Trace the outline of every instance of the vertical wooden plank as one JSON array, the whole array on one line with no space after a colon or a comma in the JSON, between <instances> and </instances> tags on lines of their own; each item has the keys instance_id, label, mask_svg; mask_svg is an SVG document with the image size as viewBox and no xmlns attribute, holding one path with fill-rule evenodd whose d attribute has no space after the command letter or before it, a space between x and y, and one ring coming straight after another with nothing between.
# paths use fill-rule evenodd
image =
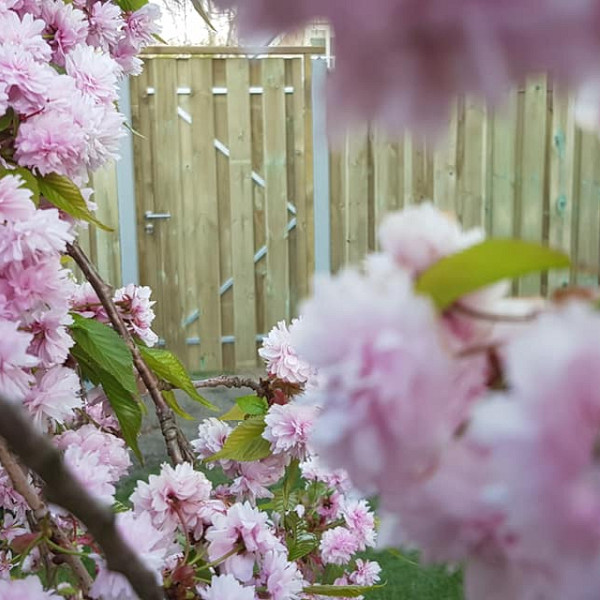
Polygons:
<instances>
[{"instance_id":1,"label":"vertical wooden plank","mask_svg":"<svg viewBox=\"0 0 600 600\"><path fill-rule=\"evenodd\" d=\"M315 268L314 249L314 195L313 184L314 178L312 134L313 125L312 110L312 57L308 55L303 56L304 90L304 137L305 151L304 155L305 159L305 200L303 208L305 212L306 234L306 257L308 278L311 279L314 273ZM298 218L300 218L300 211L298 211Z\"/></svg>"},{"instance_id":2,"label":"vertical wooden plank","mask_svg":"<svg viewBox=\"0 0 600 600\"><path fill-rule=\"evenodd\" d=\"M197 57L191 60L191 81L192 93L190 109L193 124L192 135L192 174L197 188L200 192L195 203L196 220L194 238L196 246L194 252L198 255L196 287L195 293L199 307L200 362L202 370L213 371L222 369L221 332L220 265L219 224L216 153L214 142L216 136L213 92L212 58Z\"/></svg>"},{"instance_id":3,"label":"vertical wooden plank","mask_svg":"<svg viewBox=\"0 0 600 600\"><path fill-rule=\"evenodd\" d=\"M155 309L156 317L153 328L160 337L164 338L166 316L168 309L163 300L163 287L160 275L160 241L153 226L153 231L147 231L145 226L153 224L145 220L144 216L147 211L155 212L154 174L154 124L156 120L156 112L155 108L156 94L148 94L148 88L154 87L154 64L158 59L146 59L144 69L138 77L131 78L132 114L132 127L141 134L133 136L134 150L134 167L136 198L138 252L141 284L151 287L153 300L157 302Z\"/></svg>"},{"instance_id":4,"label":"vertical wooden plank","mask_svg":"<svg viewBox=\"0 0 600 600\"><path fill-rule=\"evenodd\" d=\"M516 173L515 169L518 114L518 89L510 93L506 106L494 112L492 119L493 135L493 152L491 168L492 177L491 188L491 216L489 230L489 234L494 237L511 237L515 234L514 223L515 188Z\"/></svg>"},{"instance_id":5,"label":"vertical wooden plank","mask_svg":"<svg viewBox=\"0 0 600 600\"><path fill-rule=\"evenodd\" d=\"M93 200L98 204L96 215L100 221L112 228L115 231L107 232L93 226L90 227L90 234L95 236L96 250L95 262L101 275L113 286L119 287L122 283L121 278L120 246L118 230L119 226L119 216L116 171L115 162L110 162L94 173L92 179L92 186L94 190Z\"/></svg>"},{"instance_id":6,"label":"vertical wooden plank","mask_svg":"<svg viewBox=\"0 0 600 600\"><path fill-rule=\"evenodd\" d=\"M523 132L521 201L521 225L520 232L522 239L539 242L543 240L544 193L546 161L547 109L547 83L545 78L537 77L529 80L526 87L524 105ZM541 276L536 274L522 278L518 283L518 293L525 296L538 295L541 291Z\"/></svg>"},{"instance_id":7,"label":"vertical wooden plank","mask_svg":"<svg viewBox=\"0 0 600 600\"><path fill-rule=\"evenodd\" d=\"M345 203L343 173L344 153L338 150L330 152L330 228L331 250L330 255L332 272L335 273L345 265L345 249L346 245L345 236Z\"/></svg>"},{"instance_id":8,"label":"vertical wooden plank","mask_svg":"<svg viewBox=\"0 0 600 600\"><path fill-rule=\"evenodd\" d=\"M599 143L596 133L584 132L581 137L581 148L580 187L578 203L577 225L578 229L577 244L576 266L577 270L576 283L582 286L598 286L599 249L600 243L600 190L598 161L599 157Z\"/></svg>"},{"instance_id":9,"label":"vertical wooden plank","mask_svg":"<svg viewBox=\"0 0 600 600\"><path fill-rule=\"evenodd\" d=\"M292 314L296 314L299 301L308 295L309 285L312 274L309 270L308 248L309 244L309 229L311 225L307 220L309 212L306 205L309 200L306 185L306 165L305 114L307 109L304 86L304 64L302 58L293 58L292 63L292 81L293 89L291 118L293 122L293 168L294 178L293 197L296 210L295 245L295 262L294 269L296 276L296 290L289 290L294 303L290 308Z\"/></svg>"},{"instance_id":10,"label":"vertical wooden plank","mask_svg":"<svg viewBox=\"0 0 600 600\"><path fill-rule=\"evenodd\" d=\"M458 164L457 149L459 130L459 112L465 107L462 99L457 99L452 108L445 138L439 141L434 150L434 168L433 199L436 206L440 209L454 214L457 210L457 180Z\"/></svg>"},{"instance_id":11,"label":"vertical wooden plank","mask_svg":"<svg viewBox=\"0 0 600 600\"><path fill-rule=\"evenodd\" d=\"M483 141L485 117L485 109L480 102L471 97L465 98L463 163L457 180L460 210L460 217L463 225L466 229L484 226L484 208L483 203L484 181L483 173L484 153Z\"/></svg>"},{"instance_id":12,"label":"vertical wooden plank","mask_svg":"<svg viewBox=\"0 0 600 600\"><path fill-rule=\"evenodd\" d=\"M573 105L566 90L560 90L554 83L553 96L552 134L550 161L550 182L549 223L548 242L551 247L563 250L569 254L571 250L571 242L572 216L574 193L578 191L578 186L574 178L573 168L576 164L576 148L579 144L580 137L575 127ZM554 290L567 286L569 282L569 270L562 271L554 270L549 272L548 285L550 295Z\"/></svg>"},{"instance_id":13,"label":"vertical wooden plank","mask_svg":"<svg viewBox=\"0 0 600 600\"><path fill-rule=\"evenodd\" d=\"M257 361L256 344L256 312L255 308L256 296L254 270L254 233L253 228L252 159L248 61L243 58L232 58L227 60L226 71L228 92L227 97L230 161L229 167L230 179L232 255L235 346L235 360L237 368L250 368L255 366Z\"/></svg>"},{"instance_id":14,"label":"vertical wooden plank","mask_svg":"<svg viewBox=\"0 0 600 600\"><path fill-rule=\"evenodd\" d=\"M378 127L373 133L374 205L375 226L377 230L383 218L390 212L397 210L401 207L403 198L404 175L401 163L403 145L392 140Z\"/></svg>"},{"instance_id":15,"label":"vertical wooden plank","mask_svg":"<svg viewBox=\"0 0 600 600\"><path fill-rule=\"evenodd\" d=\"M289 318L289 277L287 225L288 221L287 167L285 117L285 78L284 61L280 58L272 58L263 60L263 74L264 157L267 238L266 321L266 331L280 320Z\"/></svg>"},{"instance_id":16,"label":"vertical wooden plank","mask_svg":"<svg viewBox=\"0 0 600 600\"><path fill-rule=\"evenodd\" d=\"M347 137L345 151L345 162L344 166L346 217L345 225L346 235L346 242L345 259L347 264L357 264L363 260L368 251L369 232L368 227L369 220L368 213L368 132L366 127L359 131L354 132Z\"/></svg>"},{"instance_id":17,"label":"vertical wooden plank","mask_svg":"<svg viewBox=\"0 0 600 600\"><path fill-rule=\"evenodd\" d=\"M169 219L152 221L155 236L160 240L160 283L163 287L164 336L168 348L172 349L186 364L187 360L187 349L182 321L184 311L181 284L181 268L178 241L184 218L180 210L179 201L181 193L180 153L177 84L177 59L161 58L152 62L153 75L154 79L156 116L153 124L152 149L155 158L153 163L155 211L172 215Z\"/></svg>"},{"instance_id":18,"label":"vertical wooden plank","mask_svg":"<svg viewBox=\"0 0 600 600\"><path fill-rule=\"evenodd\" d=\"M233 339L234 333L234 317L233 296L231 222L231 210L229 176L229 157L222 148L229 149L229 133L227 109L227 95L219 94L214 96L215 125L215 142L219 148L216 153L217 173L217 190L219 261L221 309L221 330L223 339ZM227 88L226 73L226 59L212 59L213 86ZM222 368L231 371L235 370L234 343L226 343L222 342Z\"/></svg>"}]
</instances>

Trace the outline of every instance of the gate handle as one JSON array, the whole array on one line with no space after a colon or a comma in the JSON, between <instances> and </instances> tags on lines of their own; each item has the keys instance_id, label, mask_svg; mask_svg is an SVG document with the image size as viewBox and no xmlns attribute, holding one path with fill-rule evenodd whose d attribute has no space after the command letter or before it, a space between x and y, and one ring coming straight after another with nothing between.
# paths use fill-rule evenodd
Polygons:
<instances>
[{"instance_id":1,"label":"gate handle","mask_svg":"<svg viewBox=\"0 0 600 600\"><path fill-rule=\"evenodd\" d=\"M146 211L144 214L145 219L147 220L151 220L170 219L172 214L168 213L155 213L151 211Z\"/></svg>"}]
</instances>

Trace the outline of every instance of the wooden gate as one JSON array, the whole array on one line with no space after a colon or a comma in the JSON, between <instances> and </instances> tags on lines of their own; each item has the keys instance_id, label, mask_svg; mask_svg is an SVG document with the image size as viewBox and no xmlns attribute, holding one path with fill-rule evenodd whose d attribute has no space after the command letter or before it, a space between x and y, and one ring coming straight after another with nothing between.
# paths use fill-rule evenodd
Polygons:
<instances>
[{"instance_id":1,"label":"wooden gate","mask_svg":"<svg viewBox=\"0 0 600 600\"><path fill-rule=\"evenodd\" d=\"M131 82L131 101L134 142L140 283L151 286L159 307L155 328L164 344L178 354L193 372L256 367L258 342L274 323L295 314L298 300L307 293L312 266L312 128L310 105L311 49L273 49L278 53L249 58L238 50L163 47L146 54L143 74Z\"/></svg>"}]
</instances>

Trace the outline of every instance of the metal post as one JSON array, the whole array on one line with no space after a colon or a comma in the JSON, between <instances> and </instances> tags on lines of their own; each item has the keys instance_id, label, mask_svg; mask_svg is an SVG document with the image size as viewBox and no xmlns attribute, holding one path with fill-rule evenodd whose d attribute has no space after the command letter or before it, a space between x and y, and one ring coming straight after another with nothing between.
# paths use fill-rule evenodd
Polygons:
<instances>
[{"instance_id":1,"label":"metal post","mask_svg":"<svg viewBox=\"0 0 600 600\"><path fill-rule=\"evenodd\" d=\"M133 145L132 134L130 86L129 78L124 78L120 84L119 93L119 110L125 117L129 127L121 142L120 154L122 158L116 163L117 177L117 187L119 218L119 227L121 274L123 284L133 283L138 284L139 280L136 209L135 190Z\"/></svg>"},{"instance_id":2,"label":"metal post","mask_svg":"<svg viewBox=\"0 0 600 600\"><path fill-rule=\"evenodd\" d=\"M329 151L327 133L325 91L325 87L327 75L327 61L322 58L313 59L312 72L312 104L313 126L313 162L314 184L314 233L315 255L315 273L327 273L331 271L330 249L331 245L330 237L330 193L329 170Z\"/></svg>"}]
</instances>

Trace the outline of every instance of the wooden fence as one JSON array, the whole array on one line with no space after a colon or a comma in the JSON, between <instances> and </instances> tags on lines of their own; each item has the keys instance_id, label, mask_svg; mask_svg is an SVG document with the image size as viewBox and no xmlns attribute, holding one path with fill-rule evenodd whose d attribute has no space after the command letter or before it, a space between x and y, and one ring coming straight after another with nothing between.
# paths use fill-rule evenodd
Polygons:
<instances>
[{"instance_id":1,"label":"wooden fence","mask_svg":"<svg viewBox=\"0 0 600 600\"><path fill-rule=\"evenodd\" d=\"M131 82L133 128L141 134L135 137L135 171L141 282L152 286L158 305L157 333L195 370L255 367L258 343L273 324L296 313L298 300L307 294L312 268L312 200L311 61L307 49L253 59L232 51L199 49L181 54L178 49L169 49L169 54L146 54L144 73Z\"/></svg>"},{"instance_id":2,"label":"wooden fence","mask_svg":"<svg viewBox=\"0 0 600 600\"><path fill-rule=\"evenodd\" d=\"M235 49L154 48L146 55L143 75L131 80L131 104L134 135L137 228L140 283L152 286L157 304L156 330L168 347L176 351L192 370L246 369L256 365L258 340L279 320L297 315L298 302L308 293L315 265L315 246L319 254L324 246L314 239L314 211L324 206L331 244L324 249L332 271L360 261L368 251L376 248L376 228L384 213L430 198L443 209L455 212L466 227L483 226L490 235L541 241L570 252L576 266L569 272L523 278L514 289L524 295L544 293L568 283L597 284L600 259L600 144L594 135L581 133L574 124L572 100L539 77L512 93L506 110L493 112L470 98L457 100L445 140L432 147L408 136L400 141L389 140L381 131L367 128L348 137L343 147L327 152L315 140L313 160L313 109L311 94L312 49L276 49L252 58ZM99 250L108 238L92 229L90 248L106 274L118 278L118 266L111 257L119 248ZM116 185L106 171L95 178L101 207ZM104 218L115 224L114 201Z\"/></svg>"},{"instance_id":3,"label":"wooden fence","mask_svg":"<svg viewBox=\"0 0 600 600\"><path fill-rule=\"evenodd\" d=\"M488 234L498 237L516 237L545 243L570 252L574 266L571 271L523 278L514 288L521 295L542 294L568 284L597 285L600 260L600 143L596 134L582 132L575 126L573 104L568 94L551 88L545 78L535 78L511 94L507 106L502 110L492 111L472 99L461 99L456 102L445 139L430 147L408 136L400 141L389 141L381 131L366 129L347 138L344 147L332 153L330 164L331 210L331 262L333 270L360 261L367 251L375 249L377 224L386 212L430 199L443 209L455 213L465 227L484 227Z\"/></svg>"}]
</instances>

